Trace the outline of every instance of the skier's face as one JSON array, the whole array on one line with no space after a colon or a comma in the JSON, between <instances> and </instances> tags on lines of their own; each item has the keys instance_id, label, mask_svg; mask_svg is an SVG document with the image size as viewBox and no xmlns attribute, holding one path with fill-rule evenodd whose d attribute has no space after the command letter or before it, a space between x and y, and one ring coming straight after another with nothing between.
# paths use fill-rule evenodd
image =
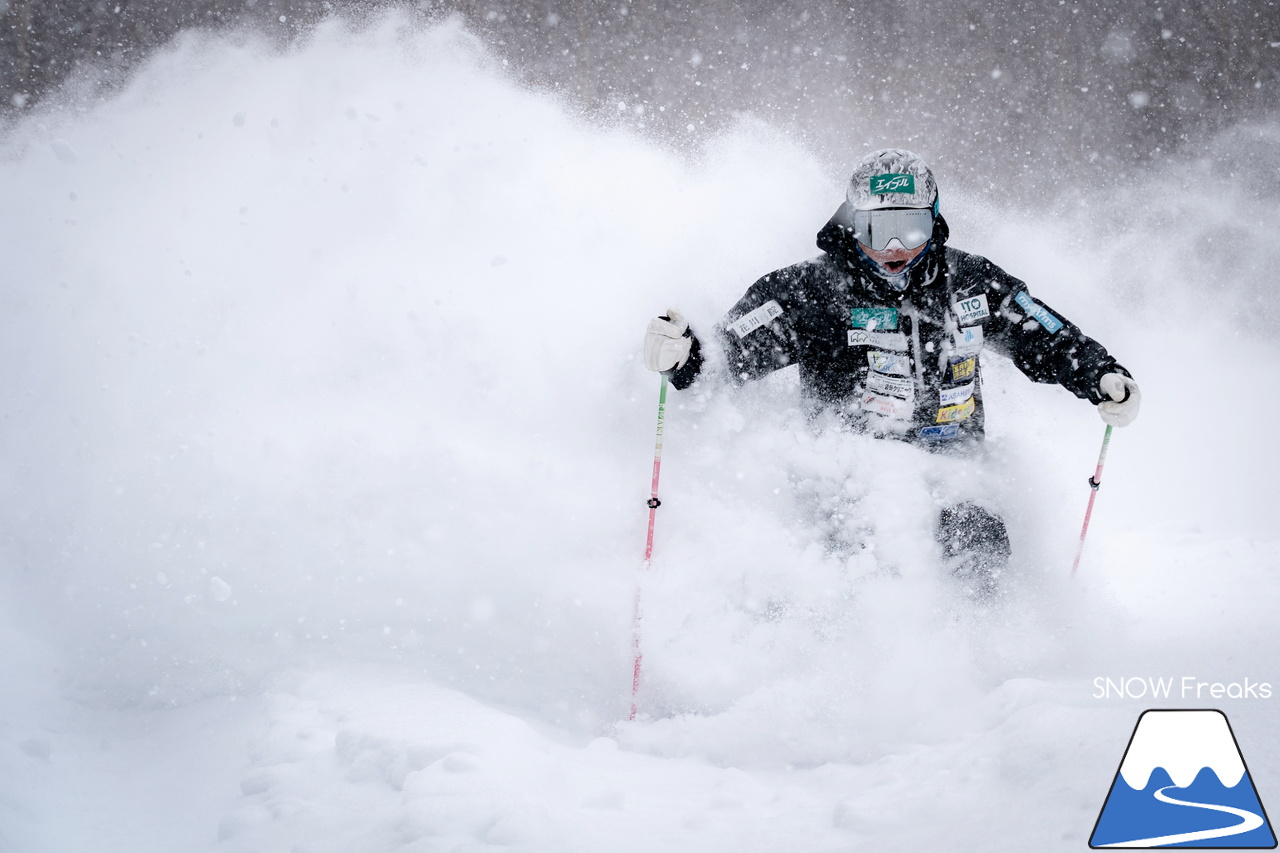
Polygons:
<instances>
[{"instance_id":1,"label":"skier's face","mask_svg":"<svg viewBox=\"0 0 1280 853\"><path fill-rule=\"evenodd\" d=\"M900 241L895 238L888 243L883 250L876 251L859 241L859 247L870 259L887 272L893 274L899 273L925 250L927 243L912 249L905 248Z\"/></svg>"}]
</instances>

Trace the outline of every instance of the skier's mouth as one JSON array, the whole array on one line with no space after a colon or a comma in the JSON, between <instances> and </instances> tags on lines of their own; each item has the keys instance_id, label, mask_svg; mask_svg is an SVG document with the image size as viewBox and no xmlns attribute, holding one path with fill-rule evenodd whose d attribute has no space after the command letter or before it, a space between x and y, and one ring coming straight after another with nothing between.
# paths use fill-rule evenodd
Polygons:
<instances>
[{"instance_id":1,"label":"skier's mouth","mask_svg":"<svg viewBox=\"0 0 1280 853\"><path fill-rule=\"evenodd\" d=\"M895 247L877 251L859 243L860 250L887 275L895 276L904 273L906 269L925 249L925 245L910 249L901 248L894 239Z\"/></svg>"}]
</instances>

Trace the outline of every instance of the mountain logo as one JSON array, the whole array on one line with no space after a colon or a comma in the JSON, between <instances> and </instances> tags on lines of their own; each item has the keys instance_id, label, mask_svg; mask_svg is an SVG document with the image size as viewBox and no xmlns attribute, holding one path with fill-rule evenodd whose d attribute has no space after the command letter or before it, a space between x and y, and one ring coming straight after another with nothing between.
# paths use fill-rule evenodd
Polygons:
<instances>
[{"instance_id":1,"label":"mountain logo","mask_svg":"<svg viewBox=\"0 0 1280 853\"><path fill-rule=\"evenodd\" d=\"M1219 710L1147 710L1139 718L1088 843L1093 849L1114 848L1147 849L1170 847L1194 848L1273 849L1278 844L1226 716Z\"/></svg>"}]
</instances>

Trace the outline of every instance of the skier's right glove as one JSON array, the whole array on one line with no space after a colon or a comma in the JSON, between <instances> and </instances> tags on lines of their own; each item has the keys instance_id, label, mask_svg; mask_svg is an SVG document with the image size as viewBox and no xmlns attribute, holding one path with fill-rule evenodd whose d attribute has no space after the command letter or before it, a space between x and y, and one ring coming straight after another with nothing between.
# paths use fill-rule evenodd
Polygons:
<instances>
[{"instance_id":1,"label":"skier's right glove","mask_svg":"<svg viewBox=\"0 0 1280 853\"><path fill-rule=\"evenodd\" d=\"M1137 416L1140 408L1141 396L1137 383L1131 377L1118 373L1107 373L1099 380L1099 388L1109 399L1099 404L1098 408L1101 418L1109 425L1121 427L1129 425Z\"/></svg>"},{"instance_id":2,"label":"skier's right glove","mask_svg":"<svg viewBox=\"0 0 1280 853\"><path fill-rule=\"evenodd\" d=\"M688 322L680 312L675 309L669 309L666 315L652 319L647 328L644 345L645 366L651 371L664 372L683 367L689 358L692 340Z\"/></svg>"}]
</instances>

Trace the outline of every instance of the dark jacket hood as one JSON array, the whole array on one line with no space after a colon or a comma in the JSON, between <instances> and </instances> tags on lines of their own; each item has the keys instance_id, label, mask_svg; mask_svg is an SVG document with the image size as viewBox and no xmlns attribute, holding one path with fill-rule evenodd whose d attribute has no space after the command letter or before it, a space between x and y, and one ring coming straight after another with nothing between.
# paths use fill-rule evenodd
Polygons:
<instances>
[{"instance_id":1,"label":"dark jacket hood","mask_svg":"<svg viewBox=\"0 0 1280 853\"><path fill-rule=\"evenodd\" d=\"M853 208L845 201L818 233L817 246L859 277L870 292L890 303L899 302L907 295L920 291L936 281L945 255L945 245L949 235L949 227L940 213L935 216L933 232L925 256L910 269L907 287L900 291L891 287L884 272L858 250L853 224Z\"/></svg>"}]
</instances>

